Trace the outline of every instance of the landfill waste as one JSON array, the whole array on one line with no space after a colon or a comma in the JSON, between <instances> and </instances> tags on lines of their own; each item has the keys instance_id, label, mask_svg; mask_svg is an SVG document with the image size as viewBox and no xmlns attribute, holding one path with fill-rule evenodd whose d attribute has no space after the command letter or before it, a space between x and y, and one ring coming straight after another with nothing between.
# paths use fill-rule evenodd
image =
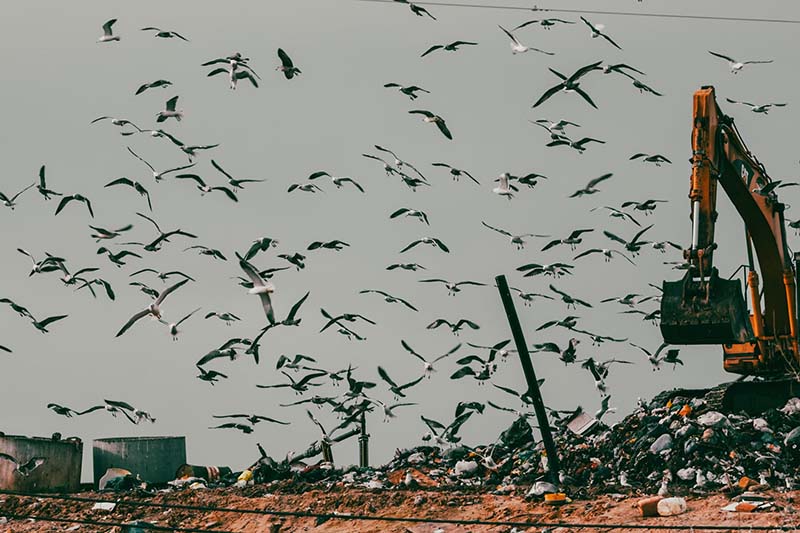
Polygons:
<instances>
[{"instance_id":1,"label":"landfill waste","mask_svg":"<svg viewBox=\"0 0 800 533\"><path fill-rule=\"evenodd\" d=\"M112 502L98 502L93 505L92 510L95 511L106 511L111 512L116 508L116 504Z\"/></svg>"},{"instance_id":2,"label":"landfill waste","mask_svg":"<svg viewBox=\"0 0 800 533\"><path fill-rule=\"evenodd\" d=\"M155 524L145 521L137 520L123 525L121 529L121 533L149 533L153 531Z\"/></svg>"},{"instance_id":3,"label":"landfill waste","mask_svg":"<svg viewBox=\"0 0 800 533\"><path fill-rule=\"evenodd\" d=\"M119 468L109 468L98 482L98 489L101 491L112 491L117 492L130 490L134 488L146 488L146 484L140 477L125 469Z\"/></svg>"},{"instance_id":4,"label":"landfill waste","mask_svg":"<svg viewBox=\"0 0 800 533\"><path fill-rule=\"evenodd\" d=\"M657 513L661 516L672 516L682 514L686 512L688 508L686 500L681 497L671 497L667 498L664 498L658 501L657 506Z\"/></svg>"},{"instance_id":5,"label":"landfill waste","mask_svg":"<svg viewBox=\"0 0 800 533\"><path fill-rule=\"evenodd\" d=\"M751 492L746 492L733 498L729 504L721 509L722 511L733 512L747 512L775 510L777 506L774 502L772 497L767 495Z\"/></svg>"}]
</instances>

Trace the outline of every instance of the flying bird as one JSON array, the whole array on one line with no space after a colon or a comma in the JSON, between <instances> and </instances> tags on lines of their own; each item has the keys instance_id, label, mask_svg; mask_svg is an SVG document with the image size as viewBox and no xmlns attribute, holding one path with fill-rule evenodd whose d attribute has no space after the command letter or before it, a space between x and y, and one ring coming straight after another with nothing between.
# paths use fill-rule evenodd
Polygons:
<instances>
[{"instance_id":1,"label":"flying bird","mask_svg":"<svg viewBox=\"0 0 800 533\"><path fill-rule=\"evenodd\" d=\"M635 263L623 253L617 250L612 249L598 248L593 248L584 251L575 256L573 259L576 260L582 257L598 253L603 254L605 262L610 262L614 254L616 254L626 259L630 263L635 265Z\"/></svg>"},{"instance_id":2,"label":"flying bird","mask_svg":"<svg viewBox=\"0 0 800 533\"><path fill-rule=\"evenodd\" d=\"M421 6L407 0L393 0L396 2L402 3L408 5L412 13L416 15L421 17L426 16L434 20L438 20L428 10Z\"/></svg>"},{"instance_id":3,"label":"flying bird","mask_svg":"<svg viewBox=\"0 0 800 533\"><path fill-rule=\"evenodd\" d=\"M502 197L506 197L509 201L514 197L514 192L518 192L518 188L509 182L511 176L507 173L503 173L493 181L500 182L498 186L493 188L492 192Z\"/></svg>"},{"instance_id":4,"label":"flying bird","mask_svg":"<svg viewBox=\"0 0 800 533\"><path fill-rule=\"evenodd\" d=\"M271 300L271 295L275 289L273 284L265 281L256 268L244 258L236 254L239 261L239 265L253 284L253 288L248 290L248 294L258 295L261 300L263 309L270 324L275 324L276 322Z\"/></svg>"},{"instance_id":5,"label":"flying bird","mask_svg":"<svg viewBox=\"0 0 800 533\"><path fill-rule=\"evenodd\" d=\"M165 30L155 27L146 27L141 29L141 31L155 31L154 37L161 38L178 38L187 42L189 42L189 40L177 32L173 31Z\"/></svg>"},{"instance_id":6,"label":"flying bird","mask_svg":"<svg viewBox=\"0 0 800 533\"><path fill-rule=\"evenodd\" d=\"M425 376L423 375L416 379L408 382L402 385L398 385L389 375L383 367L378 366L377 369L380 378L389 385L389 390L397 397L406 398L404 391L416 385L422 381Z\"/></svg>"},{"instance_id":7,"label":"flying bird","mask_svg":"<svg viewBox=\"0 0 800 533\"><path fill-rule=\"evenodd\" d=\"M634 201L626 201L621 204L621 208L633 207L635 210L644 212L646 216L652 213L656 208L658 203L667 203L667 200L653 199L648 199L642 202Z\"/></svg>"},{"instance_id":8,"label":"flying bird","mask_svg":"<svg viewBox=\"0 0 800 533\"><path fill-rule=\"evenodd\" d=\"M567 309L576 309L577 305L580 305L584 307L590 308L594 307L592 305L585 301L574 297L556 288L554 285L550 284L549 287L550 290L560 296L562 301L567 305Z\"/></svg>"},{"instance_id":9,"label":"flying bird","mask_svg":"<svg viewBox=\"0 0 800 533\"><path fill-rule=\"evenodd\" d=\"M559 355L559 359L567 365L576 362L577 358L577 347L580 342L580 340L576 338L571 338L566 347L562 349L555 343L550 342L535 344L531 347L534 352L544 352L555 353Z\"/></svg>"},{"instance_id":10,"label":"flying bird","mask_svg":"<svg viewBox=\"0 0 800 533\"><path fill-rule=\"evenodd\" d=\"M439 318L430 323L425 329L436 329L443 325L448 327L456 337L465 325L466 326L474 330L480 329L479 325L467 319L460 319L454 323L447 320Z\"/></svg>"},{"instance_id":11,"label":"flying bird","mask_svg":"<svg viewBox=\"0 0 800 533\"><path fill-rule=\"evenodd\" d=\"M138 181L134 181L126 177L121 177L110 182L104 186L105 188L114 186L119 185L124 185L133 188L141 196L145 197L147 201L149 209L152 211L152 207L151 198L149 193L145 187L140 183Z\"/></svg>"},{"instance_id":12,"label":"flying bird","mask_svg":"<svg viewBox=\"0 0 800 533\"><path fill-rule=\"evenodd\" d=\"M201 196L204 196L208 193L215 191L219 191L223 193L231 200L238 203L238 198L235 192L230 188L223 186L216 186L212 187L207 185L205 181L199 176L195 174L180 174L175 176L176 179L192 179L196 184L196 188L201 192Z\"/></svg>"},{"instance_id":13,"label":"flying bird","mask_svg":"<svg viewBox=\"0 0 800 533\"><path fill-rule=\"evenodd\" d=\"M659 154L636 153L629 158L629 160L639 160L640 158L643 162L652 163L656 165L654 166L659 166L663 163L671 164L671 161L663 155Z\"/></svg>"},{"instance_id":14,"label":"flying bird","mask_svg":"<svg viewBox=\"0 0 800 533\"><path fill-rule=\"evenodd\" d=\"M94 214L90 200L84 196L80 194L73 194L71 195L63 196L59 203L55 212L55 215L58 215L64 208L68 204L73 201L77 201L83 203L87 208L91 217L94 218Z\"/></svg>"},{"instance_id":15,"label":"flying bird","mask_svg":"<svg viewBox=\"0 0 800 533\"><path fill-rule=\"evenodd\" d=\"M391 270L400 269L410 271L425 270L425 267L417 263L395 263L388 266L385 270Z\"/></svg>"},{"instance_id":16,"label":"flying bird","mask_svg":"<svg viewBox=\"0 0 800 533\"><path fill-rule=\"evenodd\" d=\"M159 123L163 122L170 118L174 118L179 122L183 119L184 114L182 110L176 110L176 104L179 97L175 96L166 101L165 108L164 110L158 112L156 116L156 121Z\"/></svg>"},{"instance_id":17,"label":"flying bird","mask_svg":"<svg viewBox=\"0 0 800 533\"><path fill-rule=\"evenodd\" d=\"M175 291L184 285L190 280L184 279L179 282L167 288L159 294L160 295L143 310L133 315L122 327L116 335L116 337L120 337L124 333L139 320L147 316L151 316L155 319L161 320L162 316L161 306L168 295Z\"/></svg>"},{"instance_id":18,"label":"flying bird","mask_svg":"<svg viewBox=\"0 0 800 533\"><path fill-rule=\"evenodd\" d=\"M431 237L423 237L412 242L400 251L401 254L411 249L420 244L425 244L430 245L441 250L446 253L450 252L449 248L443 243L440 239Z\"/></svg>"},{"instance_id":19,"label":"flying bird","mask_svg":"<svg viewBox=\"0 0 800 533\"><path fill-rule=\"evenodd\" d=\"M120 41L120 36L113 34L112 26L117 22L117 19L110 19L102 25L103 34L98 40L98 42L103 42Z\"/></svg>"},{"instance_id":20,"label":"flying bird","mask_svg":"<svg viewBox=\"0 0 800 533\"><path fill-rule=\"evenodd\" d=\"M341 240L326 241L328 242L320 241L314 241L306 248L311 251L319 249L328 249L336 251L340 251L344 248L351 245Z\"/></svg>"},{"instance_id":21,"label":"flying bird","mask_svg":"<svg viewBox=\"0 0 800 533\"><path fill-rule=\"evenodd\" d=\"M179 328L181 324L187 320L197 312L201 308L197 308L192 311L176 322L171 323L167 322L162 319L158 319L161 323L167 326L169 333L172 337L174 342L178 340L178 336L180 332Z\"/></svg>"},{"instance_id":22,"label":"flying bird","mask_svg":"<svg viewBox=\"0 0 800 533\"><path fill-rule=\"evenodd\" d=\"M784 103L777 103L755 104L744 101L737 101L726 97L726 101L730 103L744 105L750 107L752 112L757 113L764 114L768 114L769 110L773 107L784 107L788 104Z\"/></svg>"},{"instance_id":23,"label":"flying bird","mask_svg":"<svg viewBox=\"0 0 800 533\"><path fill-rule=\"evenodd\" d=\"M223 261L227 261L227 259L223 253L219 250L215 249L202 245L194 245L184 249L184 251L193 250L198 250L199 255L204 255L212 258Z\"/></svg>"},{"instance_id":24,"label":"flying bird","mask_svg":"<svg viewBox=\"0 0 800 533\"><path fill-rule=\"evenodd\" d=\"M418 281L424 283L440 283L444 284L448 291L448 295L455 296L459 292L461 292L461 286L486 286L486 284L478 282L472 281L468 281L452 282L442 279L424 279Z\"/></svg>"},{"instance_id":25,"label":"flying bird","mask_svg":"<svg viewBox=\"0 0 800 533\"><path fill-rule=\"evenodd\" d=\"M359 291L359 294L366 294L373 293L381 295L387 303L400 303L404 305L415 312L419 310L407 301L401 298L392 295L386 292L378 290L369 290L363 290Z\"/></svg>"},{"instance_id":26,"label":"flying bird","mask_svg":"<svg viewBox=\"0 0 800 533\"><path fill-rule=\"evenodd\" d=\"M534 234L529 233L527 234L521 234L515 235L505 230L498 228L492 226L482 221L482 225L502 235L507 236L512 244L515 245L517 250L523 250L526 243L525 238L530 237L544 238L549 237L548 235Z\"/></svg>"},{"instance_id":27,"label":"flying bird","mask_svg":"<svg viewBox=\"0 0 800 533\"><path fill-rule=\"evenodd\" d=\"M554 55L554 53L542 50L534 47L530 47L522 44L512 33L501 26L497 26L508 36L511 41L509 44L513 54L524 53L531 50L547 55Z\"/></svg>"},{"instance_id":28,"label":"flying bird","mask_svg":"<svg viewBox=\"0 0 800 533\"><path fill-rule=\"evenodd\" d=\"M605 26L601 24L594 25L582 16L580 18L590 29L592 38L602 37L619 50L623 50L616 42L603 32Z\"/></svg>"},{"instance_id":29,"label":"flying bird","mask_svg":"<svg viewBox=\"0 0 800 533\"><path fill-rule=\"evenodd\" d=\"M16 200L25 192L35 186L35 184L31 184L12 196L10 197L0 191L0 202L2 202L3 206L9 208L13 211L17 205Z\"/></svg>"},{"instance_id":30,"label":"flying bird","mask_svg":"<svg viewBox=\"0 0 800 533\"><path fill-rule=\"evenodd\" d=\"M401 344L405 350L418 359L423 362L423 376L430 378L432 374L436 371L434 364L443 359L451 355L460 349L461 343L458 344L447 352L434 358L430 361L418 353L403 340L401 340Z\"/></svg>"},{"instance_id":31,"label":"flying bird","mask_svg":"<svg viewBox=\"0 0 800 533\"><path fill-rule=\"evenodd\" d=\"M444 163L438 162L436 163L432 163L432 166L441 167L449 169L449 171L454 181L458 181L462 175L466 176L474 182L479 185L481 183L468 172L464 170L453 167L451 165Z\"/></svg>"},{"instance_id":32,"label":"flying bird","mask_svg":"<svg viewBox=\"0 0 800 533\"><path fill-rule=\"evenodd\" d=\"M38 468L47 462L47 458L38 456L33 457L27 461L21 462L16 459L12 456L6 453L0 453L0 460L8 461L14 465L14 472L23 477L27 477Z\"/></svg>"},{"instance_id":33,"label":"flying bird","mask_svg":"<svg viewBox=\"0 0 800 533\"><path fill-rule=\"evenodd\" d=\"M418 114L423 115L423 121L427 123L435 123L440 131L447 139L451 140L453 139L452 135L447 126L444 119L440 116L426 110L411 110L408 114Z\"/></svg>"},{"instance_id":34,"label":"flying bird","mask_svg":"<svg viewBox=\"0 0 800 533\"><path fill-rule=\"evenodd\" d=\"M403 94L407 96L412 100L414 100L419 97L418 92L430 93L430 91L415 85L405 86L394 82L390 82L383 85L384 88L396 88Z\"/></svg>"},{"instance_id":35,"label":"flying bird","mask_svg":"<svg viewBox=\"0 0 800 533\"><path fill-rule=\"evenodd\" d=\"M580 197L593 194L601 191L595 187L600 183L612 177L613 175L612 173L608 173L593 179L589 181L585 187L576 191L569 196L571 198Z\"/></svg>"},{"instance_id":36,"label":"flying bird","mask_svg":"<svg viewBox=\"0 0 800 533\"><path fill-rule=\"evenodd\" d=\"M430 225L428 218L426 213L422 211L403 207L391 213L389 218L393 219L398 217L404 215L408 217L414 217L428 225Z\"/></svg>"},{"instance_id":37,"label":"flying bird","mask_svg":"<svg viewBox=\"0 0 800 533\"><path fill-rule=\"evenodd\" d=\"M147 161L140 156L129 147L126 149L135 157L144 164L152 171L153 177L156 182L159 182L164 179L167 174L187 169L192 167L197 163L192 163L174 168L166 170L159 172Z\"/></svg>"},{"instance_id":38,"label":"flying bird","mask_svg":"<svg viewBox=\"0 0 800 533\"><path fill-rule=\"evenodd\" d=\"M575 24L575 22L562 19L558 18L547 18L545 19L536 19L527 21L515 27L512 31L515 31L533 24L538 24L546 30L550 30L554 26L560 23L565 24Z\"/></svg>"},{"instance_id":39,"label":"flying bird","mask_svg":"<svg viewBox=\"0 0 800 533\"><path fill-rule=\"evenodd\" d=\"M593 107L598 108L592 100L590 96L580 87L580 79L591 71L599 69L603 61L599 61L580 68L568 77L549 67L550 71L563 81L545 91L545 93L534 103L532 107L537 107L546 101L555 94L562 91L567 92L576 92Z\"/></svg>"},{"instance_id":40,"label":"flying bird","mask_svg":"<svg viewBox=\"0 0 800 533\"><path fill-rule=\"evenodd\" d=\"M654 226L651 224L634 235L632 239L628 241L608 231L604 230L604 235L610 239L624 245L626 250L632 253L635 257L638 253L643 245L649 244L649 241L641 241L639 240L644 233Z\"/></svg>"},{"instance_id":41,"label":"flying bird","mask_svg":"<svg viewBox=\"0 0 800 533\"><path fill-rule=\"evenodd\" d=\"M50 200L52 196L62 196L62 194L48 189L46 185L45 172L45 165L41 165L39 172L39 184L36 186L39 193L43 196L45 200Z\"/></svg>"},{"instance_id":42,"label":"flying bird","mask_svg":"<svg viewBox=\"0 0 800 533\"><path fill-rule=\"evenodd\" d=\"M427 49L420 57L424 57L429 54L437 50L442 50L446 51L453 52L457 51L460 46L475 45L479 43L473 42L463 41L459 40L445 45L440 44L434 45Z\"/></svg>"},{"instance_id":43,"label":"flying bird","mask_svg":"<svg viewBox=\"0 0 800 533\"><path fill-rule=\"evenodd\" d=\"M709 50L709 54L722 59L727 60L732 74L738 74L746 65L755 64L768 64L773 62L773 60L759 60L739 61L728 56L718 53Z\"/></svg>"},{"instance_id":44,"label":"flying bird","mask_svg":"<svg viewBox=\"0 0 800 533\"><path fill-rule=\"evenodd\" d=\"M589 137L584 137L576 141L562 135L554 137L549 143L546 144L547 147L563 146L567 146L577 151L581 154L587 149L585 145L592 142L600 144L605 144L605 141Z\"/></svg>"},{"instance_id":45,"label":"flying bird","mask_svg":"<svg viewBox=\"0 0 800 533\"><path fill-rule=\"evenodd\" d=\"M550 240L541 250L545 251L556 246L563 245L569 245L571 250L575 250L577 246L584 239L580 236L586 233L594 231L593 227L588 229L579 229L572 231L566 238Z\"/></svg>"},{"instance_id":46,"label":"flying bird","mask_svg":"<svg viewBox=\"0 0 800 533\"><path fill-rule=\"evenodd\" d=\"M282 72L286 79L291 79L297 75L302 74L301 70L294 65L291 59L288 55L282 48L278 48L277 53L281 63L275 70Z\"/></svg>"},{"instance_id":47,"label":"flying bird","mask_svg":"<svg viewBox=\"0 0 800 533\"><path fill-rule=\"evenodd\" d=\"M331 175L325 171L318 171L311 174L308 178L309 182L310 181L324 177L330 178L334 185L338 188L342 188L345 183L350 183L361 192L364 193L365 191L361 185L356 182L353 178L349 177L336 177Z\"/></svg>"},{"instance_id":48,"label":"flying bird","mask_svg":"<svg viewBox=\"0 0 800 533\"><path fill-rule=\"evenodd\" d=\"M32 317L30 317L33 326L38 330L43 333L49 333L47 326L55 322L63 319L68 317L68 315L59 315L55 316L52 316L39 321Z\"/></svg>"},{"instance_id":49,"label":"flying bird","mask_svg":"<svg viewBox=\"0 0 800 533\"><path fill-rule=\"evenodd\" d=\"M615 218L624 219L628 219L636 225L641 227L641 224L631 215L619 209L612 207L606 206L601 207L609 212L609 216ZM591 209L590 208L590 213L596 211L600 207L596 207Z\"/></svg>"},{"instance_id":50,"label":"flying bird","mask_svg":"<svg viewBox=\"0 0 800 533\"><path fill-rule=\"evenodd\" d=\"M542 264L532 263L520 266L515 270L522 272L526 272L523 276L528 277L542 275L542 274L558 278L564 275L571 274L570 270L575 266L560 262L550 264Z\"/></svg>"},{"instance_id":51,"label":"flying bird","mask_svg":"<svg viewBox=\"0 0 800 533\"><path fill-rule=\"evenodd\" d=\"M139 95L150 89L157 88L165 88L172 85L172 82L164 79L160 79L158 80L140 85L138 89L136 90L135 95Z\"/></svg>"},{"instance_id":52,"label":"flying bird","mask_svg":"<svg viewBox=\"0 0 800 533\"><path fill-rule=\"evenodd\" d=\"M137 216L143 218L153 224L159 235L158 237L151 242L143 246L144 250L150 252L155 252L161 249L163 243L170 242L169 239L174 236L183 236L189 238L197 238L197 236L182 230L181 228L172 231L164 232L160 227L155 220L141 213L137 212Z\"/></svg>"}]
</instances>

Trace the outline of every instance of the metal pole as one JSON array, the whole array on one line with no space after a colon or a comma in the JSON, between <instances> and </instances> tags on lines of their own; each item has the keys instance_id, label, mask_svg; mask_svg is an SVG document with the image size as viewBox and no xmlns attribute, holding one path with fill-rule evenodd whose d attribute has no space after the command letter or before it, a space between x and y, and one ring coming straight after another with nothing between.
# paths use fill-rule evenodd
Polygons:
<instances>
[{"instance_id":1,"label":"metal pole","mask_svg":"<svg viewBox=\"0 0 800 533\"><path fill-rule=\"evenodd\" d=\"M526 342L506 279L504 275L498 275L495 279L517 349L528 386L527 394L532 402L547 455L548 474L551 482L555 484L559 483L560 464L544 404Z\"/></svg>"},{"instance_id":2,"label":"metal pole","mask_svg":"<svg viewBox=\"0 0 800 533\"><path fill-rule=\"evenodd\" d=\"M323 447L324 449L325 440L315 442L306 450L294 456L290 462L294 462L313 457L324 452ZM331 439L331 444L340 442L359 434L360 430L356 428L335 437Z\"/></svg>"},{"instance_id":3,"label":"metal pole","mask_svg":"<svg viewBox=\"0 0 800 533\"><path fill-rule=\"evenodd\" d=\"M332 464L333 464L333 457L331 444L327 441L323 440L321 444L323 460Z\"/></svg>"},{"instance_id":4,"label":"metal pole","mask_svg":"<svg viewBox=\"0 0 800 533\"><path fill-rule=\"evenodd\" d=\"M366 417L364 412L362 412L360 424L359 449L359 454L360 466L366 469L369 465L369 452L368 448L369 436L366 427Z\"/></svg>"}]
</instances>

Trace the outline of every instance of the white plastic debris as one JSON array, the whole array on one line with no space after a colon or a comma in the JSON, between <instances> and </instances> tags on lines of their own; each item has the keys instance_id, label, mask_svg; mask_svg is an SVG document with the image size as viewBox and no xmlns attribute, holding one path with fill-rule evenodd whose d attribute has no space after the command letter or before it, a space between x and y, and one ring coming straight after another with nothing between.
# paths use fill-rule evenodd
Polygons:
<instances>
[{"instance_id":1,"label":"white plastic debris","mask_svg":"<svg viewBox=\"0 0 800 533\"><path fill-rule=\"evenodd\" d=\"M779 410L787 415L792 415L800 413L800 398L790 398L787 402L784 407Z\"/></svg>"},{"instance_id":2,"label":"white plastic debris","mask_svg":"<svg viewBox=\"0 0 800 533\"><path fill-rule=\"evenodd\" d=\"M665 433L657 438L652 444L649 449L650 452L654 454L658 454L664 451L672 448L672 438L669 433Z\"/></svg>"},{"instance_id":3,"label":"white plastic debris","mask_svg":"<svg viewBox=\"0 0 800 533\"><path fill-rule=\"evenodd\" d=\"M461 476L471 474L477 471L478 467L478 463L473 460L467 461L461 460L456 463L454 469L456 476Z\"/></svg>"},{"instance_id":4,"label":"white plastic debris","mask_svg":"<svg viewBox=\"0 0 800 533\"><path fill-rule=\"evenodd\" d=\"M422 452L417 452L412 454L407 458L407 462L411 464L419 464L425 462L425 456Z\"/></svg>"},{"instance_id":5,"label":"white plastic debris","mask_svg":"<svg viewBox=\"0 0 800 533\"><path fill-rule=\"evenodd\" d=\"M687 511L687 504L685 499L681 497L672 497L668 498L665 498L659 501L657 505L657 511L660 516L672 516L682 514Z\"/></svg>"},{"instance_id":6,"label":"white plastic debris","mask_svg":"<svg viewBox=\"0 0 800 533\"><path fill-rule=\"evenodd\" d=\"M692 479L695 479L697 471L694 467L689 467L687 468L682 468L677 471L677 475L680 479L684 481L688 481Z\"/></svg>"},{"instance_id":7,"label":"white plastic debris","mask_svg":"<svg viewBox=\"0 0 800 533\"><path fill-rule=\"evenodd\" d=\"M721 427L729 424L729 422L726 416L719 412L715 411L710 411L697 417L697 422L701 425L705 427Z\"/></svg>"},{"instance_id":8,"label":"white plastic debris","mask_svg":"<svg viewBox=\"0 0 800 533\"><path fill-rule=\"evenodd\" d=\"M761 418L757 418L752 420L753 428L757 431L768 433L772 433L772 431L769 427L768 423L765 419Z\"/></svg>"},{"instance_id":9,"label":"white plastic debris","mask_svg":"<svg viewBox=\"0 0 800 533\"><path fill-rule=\"evenodd\" d=\"M93 505L92 510L95 511L110 511L108 512L115 510L116 504L112 502L98 502Z\"/></svg>"},{"instance_id":10,"label":"white plastic debris","mask_svg":"<svg viewBox=\"0 0 800 533\"><path fill-rule=\"evenodd\" d=\"M364 486L368 489L380 489L384 488L384 484L379 480L374 480L374 479L365 483Z\"/></svg>"},{"instance_id":11,"label":"white plastic debris","mask_svg":"<svg viewBox=\"0 0 800 533\"><path fill-rule=\"evenodd\" d=\"M532 486L528 493L528 496L541 496L547 493L556 493L559 491L558 487L551 483L544 481L536 481Z\"/></svg>"}]
</instances>

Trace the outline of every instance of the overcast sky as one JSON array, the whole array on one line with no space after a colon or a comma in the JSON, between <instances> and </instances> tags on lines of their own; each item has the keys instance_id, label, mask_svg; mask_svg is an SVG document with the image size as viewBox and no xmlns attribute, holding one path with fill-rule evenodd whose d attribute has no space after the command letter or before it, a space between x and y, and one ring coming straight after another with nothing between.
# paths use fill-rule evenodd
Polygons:
<instances>
[{"instance_id":1,"label":"overcast sky","mask_svg":"<svg viewBox=\"0 0 800 533\"><path fill-rule=\"evenodd\" d=\"M400 347L401 338L422 354L441 354L459 342L491 344L511 336L493 280L500 273L524 291L547 292L549 282L595 306L578 312L582 329L628 339L653 350L661 343L658 328L600 299L627 293L653 294L647 284L681 277L662 262L681 260L681 252L644 250L635 264L593 256L576 261L575 275L560 279L520 277L515 268L526 263L574 262L567 246L539 252L546 239L532 239L522 252L480 222L512 231L563 237L575 228L595 228L579 249L610 246L602 229L630 238L637 227L589 209L651 198L670 200L641 224L656 223L646 237L686 244L690 238L688 193L692 92L713 83L724 111L734 117L747 143L775 179L795 179L799 168L792 133L797 63L795 25L592 15L624 50L591 36L576 14L552 14L578 23L545 30L535 24L516 33L523 43L556 53L512 55L499 24L509 28L542 14L523 11L427 6L438 21L412 15L407 6L342 0L224 4L181 1L128 3L31 1L6 4L0 26L4 172L0 190L10 196L36 180L39 166L46 163L49 188L65 193L82 193L92 200L96 219L75 203L54 218L57 200L46 201L32 189L21 196L17 210L0 209L0 294L25 306L37 317L69 314L44 336L6 306L0 307L0 342L14 351L0 356L0 430L10 434L80 436L86 444L84 479L89 478L91 439L111 436L186 435L189 462L243 468L257 458L256 441L275 457L304 448L319 435L300 407L285 409L277 405L298 399L291 390L255 388L285 379L273 369L279 355L307 354L329 371L354 365L360 378L378 381L377 364L402 383L420 376L421 364ZM279 318L308 290L301 327L272 329L263 339L261 365L247 358L208 365L230 377L214 386L196 379L195 361L231 337L253 337L266 322L258 302L230 278L242 274L236 261L217 261L182 249L194 243L220 249L229 258L265 235L281 244L253 261L261 268L284 265L277 253L307 254L306 270L279 272L273 301ZM419 405L397 409L398 418L384 424L381 413L370 415L373 463L386 462L397 447L415 446L425 431L420 414L448 423L459 400L492 400L515 408L520 404L498 390L467 379L451 381L457 355L438 364L439 372L408 392L408 400ZM621 414L665 388L711 386L732 377L723 373L720 347L683 347L684 367L653 372L641 352L625 343L593 347L585 336L578 357L625 358L638 364L612 367L608 387ZM217 193L202 197L190 182L170 179L155 184L149 171L126 151L128 145L160 169L183 165L187 157L168 142L144 135L124 137L107 121L89 126L91 119L111 114L150 129L165 100L177 94L185 119L163 127L189 144L221 144L199 158L195 170L212 185L224 180L208 163L212 157L236 177L266 179L246 187L237 205ZM182 228L199 236L194 242L179 238L119 270L99 254L87 224L111 228L135 224L123 240L150 241L157 235L136 213L148 207L132 189L102 186L121 175L143 182L153 196L153 216L164 229ZM149 298L128 285L130 273L143 267L184 271L197 279L169 297L163 309L169 322L201 306L175 343L162 325L145 319L119 339L113 335ZM800 7L784 2L605 1L559 3L565 8L799 19ZM533 357L546 402L552 407L598 409L600 398L587 371L544 353ZM558 94L534 110L530 105L558 79L546 67L566 73L598 60L627 63L648 73L642 80L665 96L641 95L626 77L593 73L581 83L600 108L593 109L575 94ZM118 293L115 303L62 285L55 274L28 277L30 263L17 248L65 257L71 270L95 265ZM716 261L726 276L745 260L742 224L726 200L721 198ZM102 412L68 420L45 409L49 401L82 410L106 398L126 401L157 416L157 423L135 426ZM557 329L533 332L542 322L568 314L563 303L542 301L527 309L516 300L529 343L566 342L574 333ZM263 79L258 90L244 82L233 92L224 77L207 78L202 62L241 51ZM376 153L373 144L389 147L424 173L432 185L413 192L361 153ZM571 134L603 139L581 155L567 147L547 148L548 134L528 121L563 118L582 125ZM258 413L293 422L290 428L260 424L250 436L231 430L208 430L212 414ZM321 306L332 313L361 313L378 323L354 326L368 340L351 342L331 329L321 334ZM463 426L468 444L493 441L513 417L490 409ZM510 202L491 193L501 172L548 175L534 190L523 188ZM358 180L367 194L321 180L322 193L286 192L317 169ZM445 329L429 331L424 326L437 318L468 318L481 326L455 337ZM500 367L492 383L524 390L519 361L512 357ZM743 59L775 59L772 65L751 65L735 76L709 49ZM443 286L417 283L427 277L484 282L451 298ZM446 118L453 142L407 111L426 108ZM277 47L283 47L303 73L289 82L277 71ZM724 102L725 97L758 103L789 102L765 116ZM596 196L566 199L592 178L613 171ZM419 314L358 290L379 288L413 302ZM450 255L424 245L399 255L408 243L427 234L444 240ZM627 159L636 152L662 153L674 163L659 168ZM413 219L388 219L400 206L426 210L431 228ZM474 40L480 45L419 57L432 44ZM416 84L430 91L413 102L383 83ZM311 241L336 239L352 244L343 251L304 251ZM244 319L232 327L201 317L209 311L231 311ZM467 170L482 182L452 181L438 160ZM114 17L121 42L97 43L103 22ZM357 462L357 444L353 440L334 449L338 463ZM192 42L154 38L145 25L178 31ZM139 84L162 78L175 85L134 95ZM395 262L421 262L425 272L385 271ZM325 410L317 414L326 425L335 426L336 418ZM382 382L373 396L393 401ZM161 280L143 277L152 287L163 288ZM325 385L313 393L341 393ZM797 190L782 196L791 205Z\"/></svg>"}]
</instances>

